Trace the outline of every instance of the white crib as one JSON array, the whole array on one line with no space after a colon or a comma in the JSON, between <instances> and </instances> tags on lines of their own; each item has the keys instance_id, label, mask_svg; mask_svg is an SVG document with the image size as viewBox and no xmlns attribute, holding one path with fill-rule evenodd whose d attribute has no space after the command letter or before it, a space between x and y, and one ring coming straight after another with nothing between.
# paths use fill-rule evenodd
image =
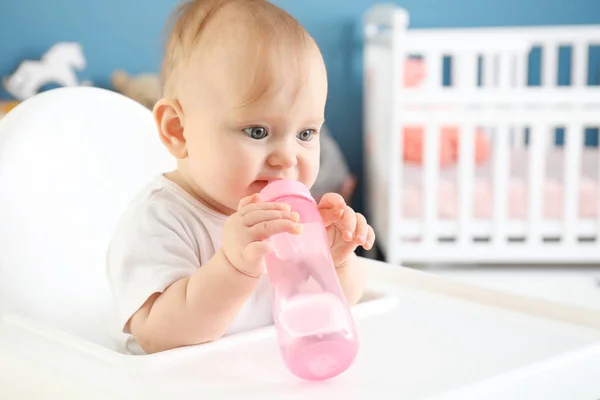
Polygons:
<instances>
[{"instance_id":1,"label":"white crib","mask_svg":"<svg viewBox=\"0 0 600 400\"><path fill-rule=\"evenodd\" d=\"M378 5L369 10L364 22L365 98L364 102L365 172L367 211L378 237L378 243L387 261L394 264L467 263L600 263L600 161L598 146L584 146L585 129L597 129L600 124L600 87L588 84L588 76L595 72L587 69L592 47L600 45L600 26L526 27L510 28L408 29L408 13L403 9L388 5ZM570 75L570 85L558 84L559 54L568 55L568 48L571 52ZM541 48L541 83L528 86L533 52ZM414 85L404 75L413 63L423 68L421 80ZM457 155L453 162L440 165L440 151L448 152L448 143L456 148ZM480 139L488 144L488 158L476 163L474 155ZM558 147L552 142L557 128L564 130L565 147ZM441 127L454 129L454 142L444 143ZM422 162L413 162L405 156L409 150L422 157ZM424 143L408 141L411 128ZM444 72L449 70L450 83L444 81Z\"/></svg>"}]
</instances>

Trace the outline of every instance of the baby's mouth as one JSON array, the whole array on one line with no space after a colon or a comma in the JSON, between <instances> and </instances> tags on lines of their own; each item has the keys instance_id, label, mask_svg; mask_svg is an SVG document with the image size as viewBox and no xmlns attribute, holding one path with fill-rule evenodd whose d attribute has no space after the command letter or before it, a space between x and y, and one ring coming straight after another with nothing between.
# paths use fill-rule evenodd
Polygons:
<instances>
[{"instance_id":1,"label":"baby's mouth","mask_svg":"<svg viewBox=\"0 0 600 400\"><path fill-rule=\"evenodd\" d=\"M256 180L255 182L254 180L254 185L258 186L259 188L259 190L261 190L265 187L271 182L267 180Z\"/></svg>"},{"instance_id":2,"label":"baby's mouth","mask_svg":"<svg viewBox=\"0 0 600 400\"><path fill-rule=\"evenodd\" d=\"M279 178L274 178L272 179L259 179L255 181L255 183L262 184L266 185L277 181L281 179Z\"/></svg>"}]
</instances>

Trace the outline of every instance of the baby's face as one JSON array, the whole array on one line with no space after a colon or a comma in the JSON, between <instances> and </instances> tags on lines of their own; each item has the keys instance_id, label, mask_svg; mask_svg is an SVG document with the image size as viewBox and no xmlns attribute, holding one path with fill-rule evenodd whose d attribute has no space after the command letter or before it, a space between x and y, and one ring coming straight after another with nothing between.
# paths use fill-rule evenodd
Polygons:
<instances>
[{"instance_id":1,"label":"baby's face","mask_svg":"<svg viewBox=\"0 0 600 400\"><path fill-rule=\"evenodd\" d=\"M212 207L227 214L235 212L239 202L243 197L259 192L270 181L280 179L296 179L310 187L315 182L319 168L320 149L319 132L324 122L324 112L327 94L327 80L325 66L316 46L304 51L301 70L292 58L281 57L272 64L273 68L265 77L268 89L259 99L244 105L243 101L251 83L261 78L257 76L254 62L250 61L246 64L228 60L232 53L216 51L207 76L193 78L194 59L190 64L191 77L180 98L184 117L183 121L188 157L180 164L195 194ZM197 71L207 71L206 60L204 66Z\"/></svg>"}]
</instances>

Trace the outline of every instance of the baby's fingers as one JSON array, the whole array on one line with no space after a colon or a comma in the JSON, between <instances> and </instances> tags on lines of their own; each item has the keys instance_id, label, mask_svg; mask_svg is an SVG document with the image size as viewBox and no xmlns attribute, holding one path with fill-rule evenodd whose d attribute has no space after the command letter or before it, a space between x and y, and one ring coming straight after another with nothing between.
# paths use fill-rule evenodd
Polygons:
<instances>
[{"instance_id":1,"label":"baby's fingers","mask_svg":"<svg viewBox=\"0 0 600 400\"><path fill-rule=\"evenodd\" d=\"M269 254L273 250L273 246L270 242L266 241L256 241L248 244L243 251L243 255L244 259L251 263L256 263L260 261L264 257Z\"/></svg>"},{"instance_id":2,"label":"baby's fingers","mask_svg":"<svg viewBox=\"0 0 600 400\"><path fill-rule=\"evenodd\" d=\"M270 210L260 209L249 212L242 217L243 221L246 226L251 227L259 223L269 221L280 219L286 219L295 222L299 222L299 215L297 212L293 212L277 210Z\"/></svg>"},{"instance_id":3,"label":"baby's fingers","mask_svg":"<svg viewBox=\"0 0 600 400\"><path fill-rule=\"evenodd\" d=\"M276 234L282 233L299 234L302 230L302 225L298 223L291 220L285 219L278 219L274 220L261 222L257 224L250 228L252 232L252 236L253 240L263 240L267 239Z\"/></svg>"},{"instance_id":4,"label":"baby's fingers","mask_svg":"<svg viewBox=\"0 0 600 400\"><path fill-rule=\"evenodd\" d=\"M366 244L369 231L369 226L364 216L360 213L356 213L356 221L357 219L356 229L354 233L354 243L361 246Z\"/></svg>"},{"instance_id":5,"label":"baby's fingers","mask_svg":"<svg viewBox=\"0 0 600 400\"><path fill-rule=\"evenodd\" d=\"M368 227L368 232L367 236L366 243L363 247L367 250L369 250L373 247L375 239L375 234L371 226Z\"/></svg>"},{"instance_id":6,"label":"baby's fingers","mask_svg":"<svg viewBox=\"0 0 600 400\"><path fill-rule=\"evenodd\" d=\"M340 221L335 224L340 231L344 240L350 243L354 238L354 234L356 230L357 219L356 214L349 206L345 207L344 212Z\"/></svg>"},{"instance_id":7,"label":"baby's fingers","mask_svg":"<svg viewBox=\"0 0 600 400\"><path fill-rule=\"evenodd\" d=\"M260 200L260 196L257 192L257 194L252 195L242 198L238 204L238 212L240 212L250 204L254 204L259 202Z\"/></svg>"},{"instance_id":8,"label":"baby's fingers","mask_svg":"<svg viewBox=\"0 0 600 400\"><path fill-rule=\"evenodd\" d=\"M286 211L290 211L291 208L289 204L284 203L270 202L251 202L239 208L239 212L242 217L252 212L259 210L273 210Z\"/></svg>"},{"instance_id":9,"label":"baby's fingers","mask_svg":"<svg viewBox=\"0 0 600 400\"><path fill-rule=\"evenodd\" d=\"M343 210L346 204L343 198L340 194L336 193L326 193L321 199L318 206L319 209L338 209Z\"/></svg>"},{"instance_id":10,"label":"baby's fingers","mask_svg":"<svg viewBox=\"0 0 600 400\"><path fill-rule=\"evenodd\" d=\"M320 214L325 225L326 226L328 226L339 221L344 211L343 209L320 209Z\"/></svg>"}]
</instances>

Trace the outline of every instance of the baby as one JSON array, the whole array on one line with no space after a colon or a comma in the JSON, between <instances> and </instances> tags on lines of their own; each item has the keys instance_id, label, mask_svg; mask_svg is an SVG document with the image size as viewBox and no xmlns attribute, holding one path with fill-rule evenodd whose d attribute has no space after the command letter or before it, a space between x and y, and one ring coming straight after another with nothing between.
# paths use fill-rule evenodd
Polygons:
<instances>
[{"instance_id":1,"label":"baby","mask_svg":"<svg viewBox=\"0 0 600 400\"><path fill-rule=\"evenodd\" d=\"M294 18L266 0L194 0L181 6L168 41L162 72L163 96L153 110L161 141L177 162L177 169L159 176L138 195L123 216L110 244L107 260L108 274L116 302L119 327L125 338L123 352L145 354L217 340L224 335L273 324L271 290L264 266L264 258L272 249L268 238L281 232L296 234L302 231L298 216L284 204L262 202L259 193L270 180L295 179L310 187L315 182L319 168L319 132L323 124L327 90L327 79L325 65L316 43ZM320 201L318 206L327 228L332 256L339 280L349 303L356 304L364 290L364 272L354 252L359 245L369 250L373 245L374 234L364 217L347 206L340 195L328 193Z\"/></svg>"}]
</instances>

